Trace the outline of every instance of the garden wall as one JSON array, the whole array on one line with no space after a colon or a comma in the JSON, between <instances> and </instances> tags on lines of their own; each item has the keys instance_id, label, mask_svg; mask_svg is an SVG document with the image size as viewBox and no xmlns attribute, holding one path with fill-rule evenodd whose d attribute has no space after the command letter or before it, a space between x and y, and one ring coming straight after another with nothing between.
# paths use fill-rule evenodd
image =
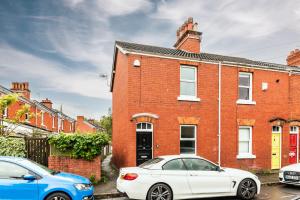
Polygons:
<instances>
[{"instance_id":1,"label":"garden wall","mask_svg":"<svg viewBox=\"0 0 300 200\"><path fill-rule=\"evenodd\" d=\"M101 179L101 160L100 156L98 156L92 160L90 161L85 160L81 159L76 159L66 156L49 156L48 161L48 167L53 170L67 172L77 174L83 176L87 178L92 178L90 177L95 176L96 181Z\"/></svg>"}]
</instances>

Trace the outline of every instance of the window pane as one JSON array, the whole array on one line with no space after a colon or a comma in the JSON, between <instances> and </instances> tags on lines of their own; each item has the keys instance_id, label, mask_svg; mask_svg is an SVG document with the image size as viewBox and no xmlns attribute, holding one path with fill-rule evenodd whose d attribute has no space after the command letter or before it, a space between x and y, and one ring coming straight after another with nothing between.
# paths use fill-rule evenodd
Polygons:
<instances>
[{"instance_id":1,"label":"window pane","mask_svg":"<svg viewBox=\"0 0 300 200\"><path fill-rule=\"evenodd\" d=\"M180 153L183 154L195 154L195 141L185 141L181 140L180 143Z\"/></svg>"},{"instance_id":2,"label":"window pane","mask_svg":"<svg viewBox=\"0 0 300 200\"><path fill-rule=\"evenodd\" d=\"M239 142L239 153L250 153L249 144L249 142Z\"/></svg>"},{"instance_id":3,"label":"window pane","mask_svg":"<svg viewBox=\"0 0 300 200\"><path fill-rule=\"evenodd\" d=\"M181 126L181 138L194 138L195 136L195 127L193 126Z\"/></svg>"},{"instance_id":4,"label":"window pane","mask_svg":"<svg viewBox=\"0 0 300 200\"><path fill-rule=\"evenodd\" d=\"M166 163L163 167L164 170L186 170L183 162L181 159L175 159L177 160L172 160Z\"/></svg>"},{"instance_id":5,"label":"window pane","mask_svg":"<svg viewBox=\"0 0 300 200\"><path fill-rule=\"evenodd\" d=\"M140 123L138 124L137 125L137 129L141 129L141 123Z\"/></svg>"},{"instance_id":6,"label":"window pane","mask_svg":"<svg viewBox=\"0 0 300 200\"><path fill-rule=\"evenodd\" d=\"M249 141L250 139L250 129L248 128L240 128L239 131L239 141Z\"/></svg>"},{"instance_id":7,"label":"window pane","mask_svg":"<svg viewBox=\"0 0 300 200\"><path fill-rule=\"evenodd\" d=\"M251 99L250 98L249 94L250 90L249 88L245 88L239 87L239 99L247 100Z\"/></svg>"},{"instance_id":8,"label":"window pane","mask_svg":"<svg viewBox=\"0 0 300 200\"><path fill-rule=\"evenodd\" d=\"M195 76L196 68L193 68L181 67L180 74L180 79L183 80L181 79L186 80L195 80Z\"/></svg>"},{"instance_id":9,"label":"window pane","mask_svg":"<svg viewBox=\"0 0 300 200\"><path fill-rule=\"evenodd\" d=\"M240 75L239 78L239 85L244 86L250 86L250 75Z\"/></svg>"},{"instance_id":10,"label":"window pane","mask_svg":"<svg viewBox=\"0 0 300 200\"><path fill-rule=\"evenodd\" d=\"M201 159L183 159L186 166L188 170L192 170L205 171L215 171L217 170L217 166L211 163Z\"/></svg>"},{"instance_id":11,"label":"window pane","mask_svg":"<svg viewBox=\"0 0 300 200\"><path fill-rule=\"evenodd\" d=\"M146 124L144 123L142 123L142 129L146 129Z\"/></svg>"},{"instance_id":12,"label":"window pane","mask_svg":"<svg viewBox=\"0 0 300 200\"><path fill-rule=\"evenodd\" d=\"M147 129L151 129L151 124L147 124Z\"/></svg>"},{"instance_id":13,"label":"window pane","mask_svg":"<svg viewBox=\"0 0 300 200\"><path fill-rule=\"evenodd\" d=\"M0 162L0 178L20 178L25 175L29 174L29 171L26 169L15 164L6 162Z\"/></svg>"},{"instance_id":14,"label":"window pane","mask_svg":"<svg viewBox=\"0 0 300 200\"><path fill-rule=\"evenodd\" d=\"M180 82L180 95L194 96L196 95L195 92L195 83L193 82Z\"/></svg>"},{"instance_id":15,"label":"window pane","mask_svg":"<svg viewBox=\"0 0 300 200\"><path fill-rule=\"evenodd\" d=\"M279 126L273 126L272 129L273 132L279 132Z\"/></svg>"}]
</instances>

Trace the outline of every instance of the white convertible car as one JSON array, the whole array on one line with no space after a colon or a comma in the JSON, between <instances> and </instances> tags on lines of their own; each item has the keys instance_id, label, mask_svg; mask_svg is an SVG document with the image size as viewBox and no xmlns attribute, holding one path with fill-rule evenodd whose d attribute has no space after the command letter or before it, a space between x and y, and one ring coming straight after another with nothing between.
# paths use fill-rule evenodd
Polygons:
<instances>
[{"instance_id":1,"label":"white convertible car","mask_svg":"<svg viewBox=\"0 0 300 200\"><path fill-rule=\"evenodd\" d=\"M296 185L300 185L300 164L298 163L296 164L294 164L286 166L280 169L279 174L279 181L282 183Z\"/></svg>"},{"instance_id":2,"label":"white convertible car","mask_svg":"<svg viewBox=\"0 0 300 200\"><path fill-rule=\"evenodd\" d=\"M241 170L228 168L221 168L217 165L203 158L196 156L177 156L162 156L148 161L137 167L121 168L117 183L117 188L120 192L124 193L131 199L163 200L182 199L211 197L232 196L237 196L243 199L252 199L257 194L259 194L261 184L257 176L249 172Z\"/></svg>"}]
</instances>

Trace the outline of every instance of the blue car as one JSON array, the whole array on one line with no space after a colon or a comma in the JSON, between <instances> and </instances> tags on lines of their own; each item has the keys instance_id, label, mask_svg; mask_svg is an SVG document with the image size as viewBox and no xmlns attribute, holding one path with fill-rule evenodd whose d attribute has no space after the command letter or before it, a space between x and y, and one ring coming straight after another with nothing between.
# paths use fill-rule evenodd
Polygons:
<instances>
[{"instance_id":1,"label":"blue car","mask_svg":"<svg viewBox=\"0 0 300 200\"><path fill-rule=\"evenodd\" d=\"M93 194L94 188L90 181L86 178L73 174L60 172L48 169L47 167L40 165L28 159L22 158L0 156L0 199L3 200L64 200L89 200L94 199Z\"/></svg>"}]
</instances>

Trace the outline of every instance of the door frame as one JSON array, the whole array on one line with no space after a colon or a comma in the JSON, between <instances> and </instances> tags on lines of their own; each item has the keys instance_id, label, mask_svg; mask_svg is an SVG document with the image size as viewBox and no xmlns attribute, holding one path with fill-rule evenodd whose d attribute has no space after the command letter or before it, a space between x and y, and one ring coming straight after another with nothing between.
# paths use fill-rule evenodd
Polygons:
<instances>
[{"instance_id":1,"label":"door frame","mask_svg":"<svg viewBox=\"0 0 300 200\"><path fill-rule=\"evenodd\" d=\"M135 134L137 138L137 132L151 132L152 136L151 135L152 139L152 143L151 145L152 147L151 149L152 153L151 151L152 158L153 160L153 148L154 140L153 142L154 136L154 134L153 123L147 122L139 122L135 124ZM137 126L139 124L144 124L142 123L149 124L151 125L151 129L146 129L148 128L144 129L138 129ZM136 145L136 163L137 161L137 143Z\"/></svg>"},{"instance_id":2,"label":"door frame","mask_svg":"<svg viewBox=\"0 0 300 200\"><path fill-rule=\"evenodd\" d=\"M297 143L296 142L297 147L296 145L297 149L296 147L297 154L296 155L297 157L296 162L299 163L299 127L297 126L290 126L290 129L289 134L295 134L296 135L296 139ZM291 128L294 127L296 128L296 131L292 131Z\"/></svg>"},{"instance_id":3,"label":"door frame","mask_svg":"<svg viewBox=\"0 0 300 200\"><path fill-rule=\"evenodd\" d=\"M280 153L279 164L279 168L280 170L281 166L282 161L281 163L282 155L282 127L280 126L272 126L272 130L271 141L271 170L272 168L272 151L273 147L272 142L272 135L274 134L278 134L280 135L279 140L280 138L280 146L279 144L280 148ZM277 131L273 131L273 127L279 127L279 130Z\"/></svg>"}]
</instances>

